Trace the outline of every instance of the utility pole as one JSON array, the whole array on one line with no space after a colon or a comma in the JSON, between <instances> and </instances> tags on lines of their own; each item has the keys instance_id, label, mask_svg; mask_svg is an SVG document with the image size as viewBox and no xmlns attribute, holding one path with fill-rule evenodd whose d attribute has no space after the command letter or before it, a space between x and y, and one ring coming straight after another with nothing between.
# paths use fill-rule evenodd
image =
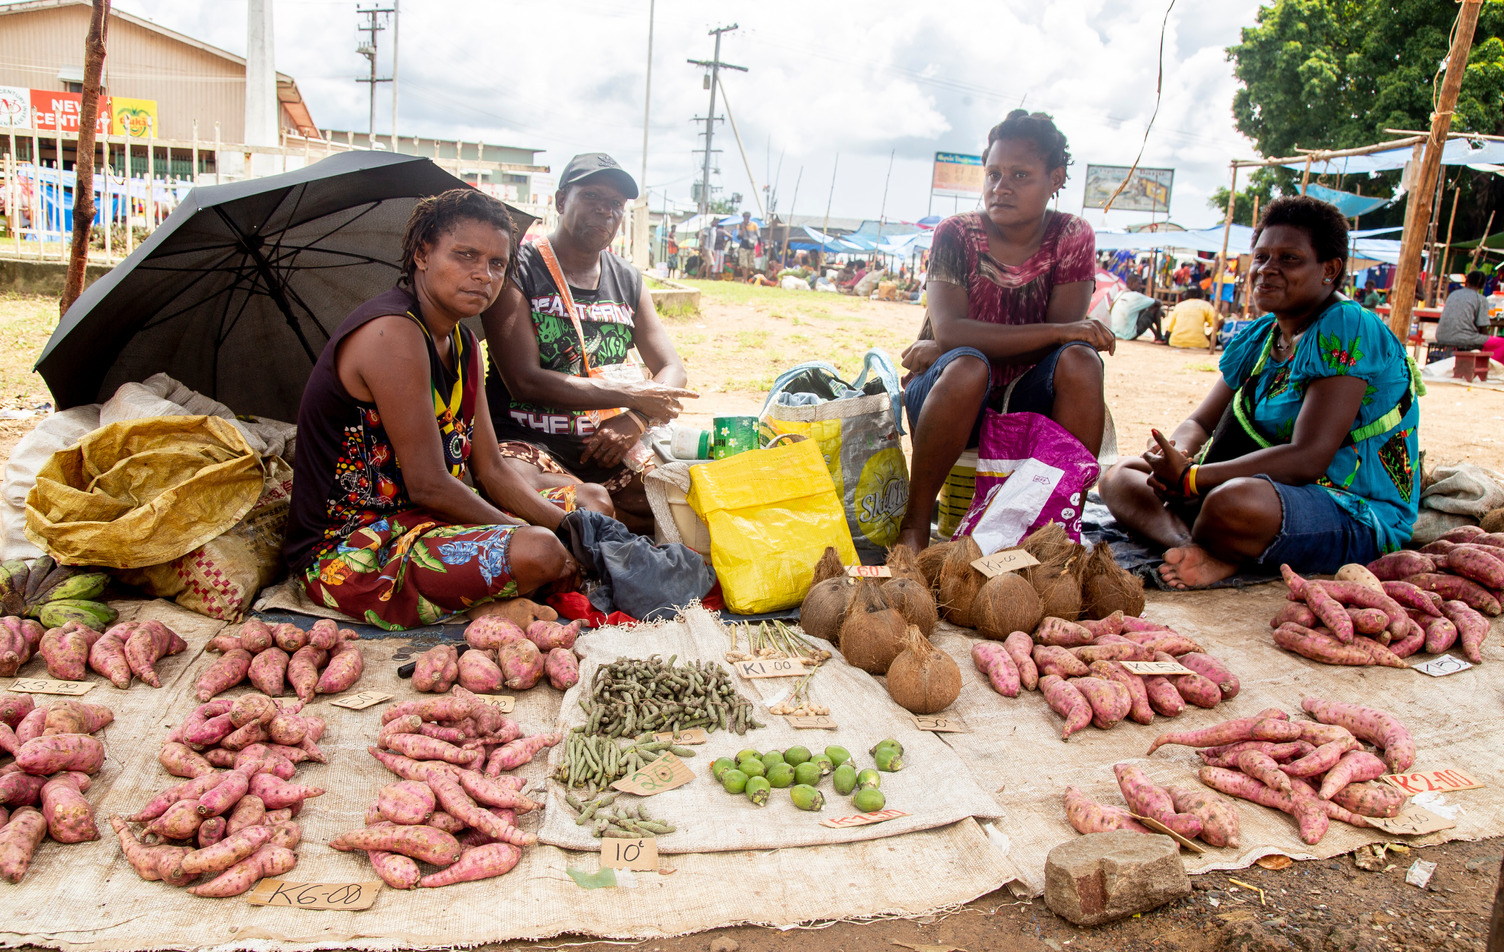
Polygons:
<instances>
[{"instance_id":1,"label":"utility pole","mask_svg":"<svg viewBox=\"0 0 1504 952\"><path fill-rule=\"evenodd\" d=\"M378 33L387 27L377 19L380 15L396 13L396 9L374 6L369 8L357 8L357 13L367 18L366 25L358 27L358 32L369 34L368 39L357 47L356 52L366 57L369 64L369 78L358 77L356 82L369 83L368 148L375 148L374 118L375 114L375 90L378 83L393 82L392 78L378 78L377 69Z\"/></svg>"},{"instance_id":2,"label":"utility pole","mask_svg":"<svg viewBox=\"0 0 1504 952\"><path fill-rule=\"evenodd\" d=\"M655 0L650 1L644 109L642 161L640 183L642 188L646 189L648 173L647 169L649 130L649 120L651 93L651 74L655 9Z\"/></svg>"},{"instance_id":3,"label":"utility pole","mask_svg":"<svg viewBox=\"0 0 1504 952\"><path fill-rule=\"evenodd\" d=\"M398 151L398 74L399 0L392 0L392 65L391 69L392 99L391 149L394 153Z\"/></svg>"},{"instance_id":4,"label":"utility pole","mask_svg":"<svg viewBox=\"0 0 1504 952\"><path fill-rule=\"evenodd\" d=\"M1408 337L1422 250L1431 217L1433 194L1439 175L1442 152L1447 141L1453 113L1465 72L1482 0L1462 0L1455 28L1453 44L1448 54L1446 72L1435 109L1421 164L1419 178L1411 190L1407 204L1400 257L1391 292L1389 326L1402 341Z\"/></svg>"},{"instance_id":5,"label":"utility pole","mask_svg":"<svg viewBox=\"0 0 1504 952\"><path fill-rule=\"evenodd\" d=\"M705 144L698 212L702 218L710 213L710 178L714 124L717 120L715 113L719 69L724 68L747 72L748 68L720 62L721 34L738 29L738 24L734 24L713 29L708 32L715 37L714 57L712 61L686 60L691 64L711 69L706 83L710 93L709 113L702 119L705 123ZM698 116L695 121L701 121Z\"/></svg>"}]
</instances>

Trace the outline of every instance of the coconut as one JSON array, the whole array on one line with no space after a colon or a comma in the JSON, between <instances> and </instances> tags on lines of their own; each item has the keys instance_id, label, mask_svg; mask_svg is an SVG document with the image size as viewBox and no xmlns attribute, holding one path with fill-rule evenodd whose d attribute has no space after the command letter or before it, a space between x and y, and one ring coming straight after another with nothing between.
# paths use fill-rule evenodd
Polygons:
<instances>
[{"instance_id":1,"label":"coconut","mask_svg":"<svg viewBox=\"0 0 1504 952\"><path fill-rule=\"evenodd\" d=\"M1084 563L1081 588L1081 617L1089 619L1104 619L1118 610L1127 616L1138 616L1142 611L1145 603L1142 579L1131 574L1117 564L1107 544L1098 542L1093 548Z\"/></svg>"},{"instance_id":2,"label":"coconut","mask_svg":"<svg viewBox=\"0 0 1504 952\"><path fill-rule=\"evenodd\" d=\"M1023 538L1018 546L1031 554L1042 563L1057 562L1063 563L1081 547L1071 541L1063 524L1051 521Z\"/></svg>"},{"instance_id":3,"label":"coconut","mask_svg":"<svg viewBox=\"0 0 1504 952\"><path fill-rule=\"evenodd\" d=\"M1022 576L1035 590L1043 601L1044 615L1058 617L1073 621L1079 616L1081 605L1081 575L1085 560L1085 548L1070 540L1062 524L1051 522L1023 539L1019 546L1039 560L1040 564L1023 570Z\"/></svg>"},{"instance_id":4,"label":"coconut","mask_svg":"<svg viewBox=\"0 0 1504 952\"><path fill-rule=\"evenodd\" d=\"M884 674L903 647L903 637L907 626L901 614L890 606L880 587L871 579L861 579L857 583L840 630L840 646L847 662L873 674Z\"/></svg>"},{"instance_id":5,"label":"coconut","mask_svg":"<svg viewBox=\"0 0 1504 952\"><path fill-rule=\"evenodd\" d=\"M883 592L892 607L903 616L907 624L915 626L927 638L938 622L938 610L934 597L925 583L909 577L895 577L885 581L882 586Z\"/></svg>"},{"instance_id":6,"label":"coconut","mask_svg":"<svg viewBox=\"0 0 1504 952\"><path fill-rule=\"evenodd\" d=\"M987 579L970 564L983 555L977 543L969 535L955 541L948 551L937 581L937 602L946 620L959 626L969 628L973 627L971 607L976 594Z\"/></svg>"},{"instance_id":7,"label":"coconut","mask_svg":"<svg viewBox=\"0 0 1504 952\"><path fill-rule=\"evenodd\" d=\"M809 635L838 643L841 626L853 589L844 577L828 578L813 585L806 596L800 608L800 626Z\"/></svg>"},{"instance_id":8,"label":"coconut","mask_svg":"<svg viewBox=\"0 0 1504 952\"><path fill-rule=\"evenodd\" d=\"M885 564L890 571L892 579L909 578L927 587L930 583L918 565L913 551L907 544L899 543L889 550Z\"/></svg>"},{"instance_id":9,"label":"coconut","mask_svg":"<svg viewBox=\"0 0 1504 952\"><path fill-rule=\"evenodd\" d=\"M1080 577L1069 567L1052 568L1044 572L1038 571L1045 566L1034 567L1030 581L1041 599L1044 617L1051 616L1073 621L1080 617L1082 595Z\"/></svg>"},{"instance_id":10,"label":"coconut","mask_svg":"<svg viewBox=\"0 0 1504 952\"><path fill-rule=\"evenodd\" d=\"M893 661L887 672L887 687L892 698L901 706L914 714L933 714L943 710L956 700L961 690L961 675L958 665L950 656L932 645L915 626L908 626L905 633L903 650Z\"/></svg>"},{"instance_id":11,"label":"coconut","mask_svg":"<svg viewBox=\"0 0 1504 952\"><path fill-rule=\"evenodd\" d=\"M836 549L828 546L817 563L812 574L812 586L828 579L846 575L846 569Z\"/></svg>"},{"instance_id":12,"label":"coconut","mask_svg":"<svg viewBox=\"0 0 1504 952\"><path fill-rule=\"evenodd\" d=\"M1032 586L1015 572L1008 572L987 580L979 591L973 603L972 613L977 633L986 638L1002 640L1015 631L1033 632L1044 616L1043 602Z\"/></svg>"},{"instance_id":13,"label":"coconut","mask_svg":"<svg viewBox=\"0 0 1504 952\"><path fill-rule=\"evenodd\" d=\"M1480 526L1485 532L1494 533L1504 531L1504 508L1489 511L1480 521Z\"/></svg>"},{"instance_id":14,"label":"coconut","mask_svg":"<svg viewBox=\"0 0 1504 952\"><path fill-rule=\"evenodd\" d=\"M916 565L925 581L931 586L932 590L937 588L940 573L944 562L950 550L956 543L951 541L932 545L920 551L915 558Z\"/></svg>"}]
</instances>

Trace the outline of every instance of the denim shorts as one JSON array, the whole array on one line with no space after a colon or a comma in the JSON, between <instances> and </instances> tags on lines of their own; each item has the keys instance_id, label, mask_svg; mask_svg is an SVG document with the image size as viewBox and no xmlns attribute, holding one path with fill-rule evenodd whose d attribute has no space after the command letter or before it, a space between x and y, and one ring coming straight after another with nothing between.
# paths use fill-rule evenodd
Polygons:
<instances>
[{"instance_id":1,"label":"denim shorts","mask_svg":"<svg viewBox=\"0 0 1504 952\"><path fill-rule=\"evenodd\" d=\"M1055 403L1054 378L1056 364L1066 348L1076 346L1085 347L1096 356L1096 350L1084 342L1073 341L1048 352L1030 369L1008 387L992 387L983 405L999 413L1016 412L1031 412L1049 416ZM965 356L976 357L990 368L991 362L983 352L973 347L960 347L945 352L926 370L912 378L904 388L904 401L911 429L915 428L924 403L945 367L955 359ZM978 445L983 414L979 411L966 446L973 447Z\"/></svg>"},{"instance_id":2,"label":"denim shorts","mask_svg":"<svg viewBox=\"0 0 1504 952\"><path fill-rule=\"evenodd\" d=\"M1273 568L1283 563L1300 573L1331 574L1347 563L1367 564L1380 556L1375 531L1361 522L1340 506L1325 489L1316 485L1293 486L1279 483L1263 475L1279 495L1283 510L1280 530L1258 561Z\"/></svg>"}]
</instances>

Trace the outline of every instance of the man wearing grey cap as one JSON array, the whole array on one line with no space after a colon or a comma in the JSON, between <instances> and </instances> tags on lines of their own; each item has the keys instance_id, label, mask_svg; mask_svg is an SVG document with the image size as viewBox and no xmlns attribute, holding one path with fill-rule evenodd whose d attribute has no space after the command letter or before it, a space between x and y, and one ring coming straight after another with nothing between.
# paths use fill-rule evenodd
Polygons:
<instances>
[{"instance_id":1,"label":"man wearing grey cap","mask_svg":"<svg viewBox=\"0 0 1504 952\"><path fill-rule=\"evenodd\" d=\"M575 155L564 168L555 197L558 222L548 237L523 243L517 254L516 281L482 317L490 356L486 391L503 456L538 488L595 484L608 492L615 516L636 532L651 532L653 522L639 474L625 464L645 430L677 417L683 399L698 395L683 388L688 375L656 313L640 272L608 249L623 221L626 202L639 195L634 179L604 152ZM608 508L598 502L600 490L580 490L577 501L586 508Z\"/></svg>"}]
</instances>

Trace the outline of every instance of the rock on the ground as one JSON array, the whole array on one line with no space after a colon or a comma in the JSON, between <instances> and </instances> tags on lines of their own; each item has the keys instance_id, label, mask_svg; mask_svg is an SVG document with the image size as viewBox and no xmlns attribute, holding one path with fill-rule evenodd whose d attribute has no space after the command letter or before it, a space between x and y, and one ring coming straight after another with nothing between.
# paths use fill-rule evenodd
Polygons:
<instances>
[{"instance_id":1,"label":"rock on the ground","mask_svg":"<svg viewBox=\"0 0 1504 952\"><path fill-rule=\"evenodd\" d=\"M1087 834L1052 849L1048 855L1045 873L1045 900L1051 911L1077 925L1092 926L1150 910L1191 893L1191 885L1179 856L1179 847L1169 836L1121 831Z\"/></svg>"},{"instance_id":2,"label":"rock on the ground","mask_svg":"<svg viewBox=\"0 0 1504 952\"><path fill-rule=\"evenodd\" d=\"M1295 952L1297 946L1276 928L1268 924L1251 921L1241 921L1228 924L1223 930L1219 952Z\"/></svg>"},{"instance_id":3,"label":"rock on the ground","mask_svg":"<svg viewBox=\"0 0 1504 952\"><path fill-rule=\"evenodd\" d=\"M709 946L709 952L738 952L739 944L736 940L722 936L712 940Z\"/></svg>"}]
</instances>

